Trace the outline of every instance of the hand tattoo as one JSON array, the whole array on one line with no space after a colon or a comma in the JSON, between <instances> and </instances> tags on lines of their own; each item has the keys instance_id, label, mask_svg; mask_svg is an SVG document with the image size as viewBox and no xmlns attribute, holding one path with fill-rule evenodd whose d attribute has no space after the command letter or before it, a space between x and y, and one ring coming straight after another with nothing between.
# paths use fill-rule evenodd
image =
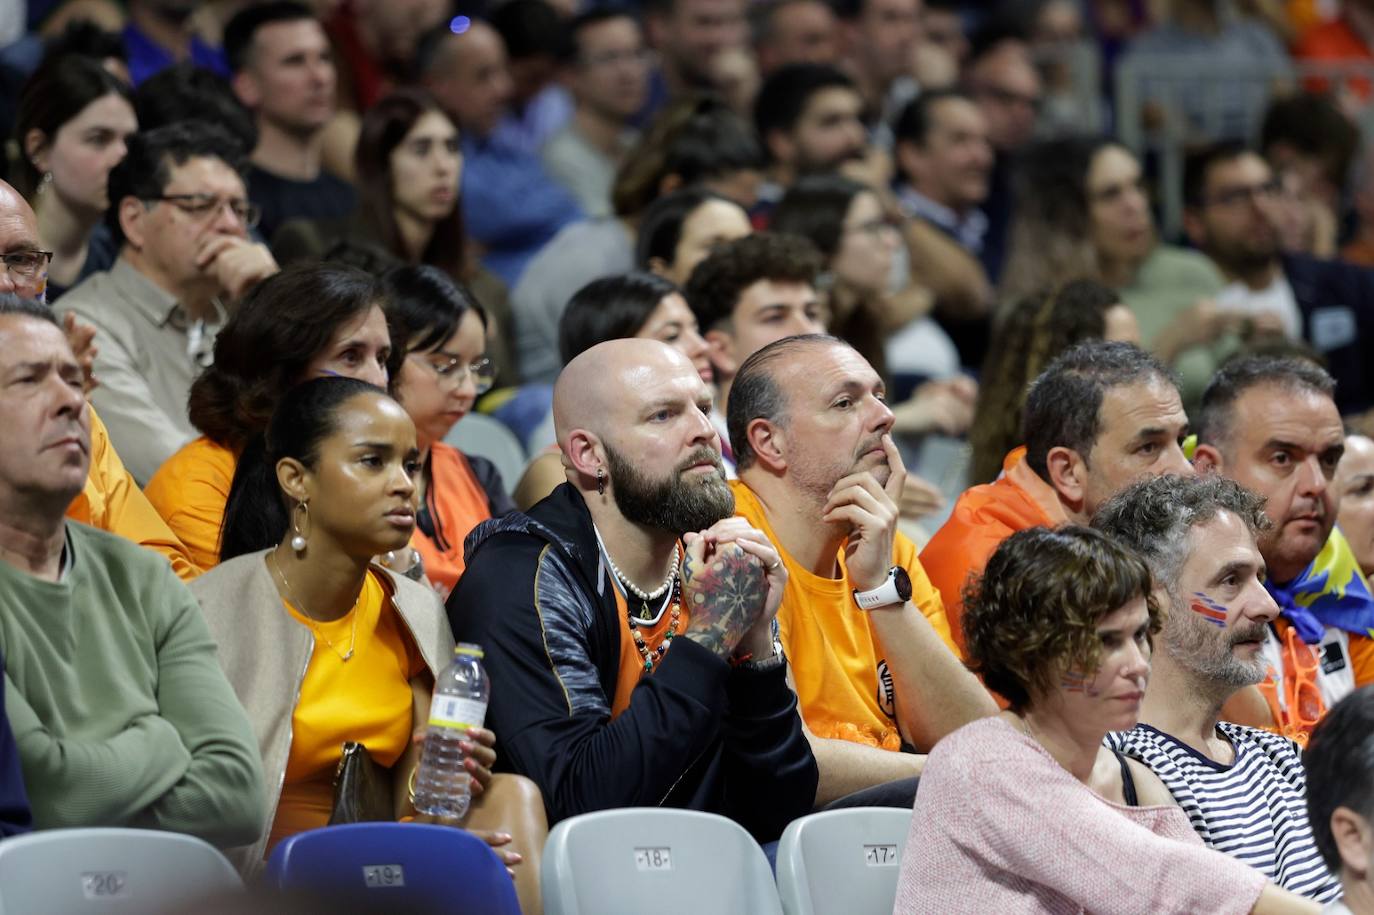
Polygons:
<instances>
[{"instance_id":1,"label":"hand tattoo","mask_svg":"<svg viewBox=\"0 0 1374 915\"><path fill-rule=\"evenodd\" d=\"M690 615L688 628L682 633L726 660L731 655L742 638L764 611L768 589L766 572L758 559L733 544L720 546L704 567L689 554L685 559L683 570L684 585L683 594L684 606Z\"/></svg>"}]
</instances>

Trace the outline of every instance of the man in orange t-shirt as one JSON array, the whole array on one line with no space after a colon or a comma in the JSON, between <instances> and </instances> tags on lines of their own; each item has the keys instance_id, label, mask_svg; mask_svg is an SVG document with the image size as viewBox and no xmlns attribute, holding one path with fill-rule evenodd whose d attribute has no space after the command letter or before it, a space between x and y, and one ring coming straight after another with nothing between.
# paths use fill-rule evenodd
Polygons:
<instances>
[{"instance_id":1,"label":"man in orange t-shirt","mask_svg":"<svg viewBox=\"0 0 1374 915\"><path fill-rule=\"evenodd\" d=\"M1095 341L1078 345L1057 357L1030 386L1024 414L1026 447L1013 450L1006 459L1003 473L994 483L976 486L961 494L948 521L934 535L919 557L931 580L942 595L956 642L964 644L961 622L963 589L982 569L999 544L1014 532L1034 526L1055 526L1069 522L1087 524L1098 507L1129 484L1144 477L1166 473L1189 474L1193 472L1181 447L1189 424L1172 374L1152 356L1129 343Z\"/></svg>"},{"instance_id":2,"label":"man in orange t-shirt","mask_svg":"<svg viewBox=\"0 0 1374 915\"><path fill-rule=\"evenodd\" d=\"M996 711L989 697L958 659L940 598L923 573L914 545L897 530L897 497L907 475L889 433L893 422L880 377L856 350L833 336L807 335L775 341L747 358L735 377L726 415L740 479L733 484L737 512L772 539L789 575L778 617L780 636L820 774L818 805L849 795L844 804L908 804L925 757L899 751L904 745L924 750L965 723Z\"/></svg>"}]
</instances>

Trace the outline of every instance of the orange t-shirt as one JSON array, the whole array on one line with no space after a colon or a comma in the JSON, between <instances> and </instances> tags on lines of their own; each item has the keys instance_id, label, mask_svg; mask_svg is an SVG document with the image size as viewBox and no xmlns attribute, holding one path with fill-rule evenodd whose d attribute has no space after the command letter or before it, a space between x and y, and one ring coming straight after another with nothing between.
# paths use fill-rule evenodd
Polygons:
<instances>
[{"instance_id":1,"label":"orange t-shirt","mask_svg":"<svg viewBox=\"0 0 1374 915\"><path fill-rule=\"evenodd\" d=\"M430 449L431 483L424 499L435 536L428 536L417 527L412 539L412 546L422 555L425 576L446 601L465 569L464 552L464 539L475 526L490 517L490 505L486 495L461 450L436 442Z\"/></svg>"},{"instance_id":2,"label":"orange t-shirt","mask_svg":"<svg viewBox=\"0 0 1374 915\"><path fill-rule=\"evenodd\" d=\"M173 570L181 579L189 581L202 571L188 554L188 550L172 531L128 472L110 441L107 430L93 408L88 405L90 421L90 463L87 480L82 490L67 508L66 516L74 520L118 535L167 556Z\"/></svg>"},{"instance_id":3,"label":"orange t-shirt","mask_svg":"<svg viewBox=\"0 0 1374 915\"><path fill-rule=\"evenodd\" d=\"M842 578L821 577L800 565L780 544L757 497L741 481L731 480L737 512L773 541L790 575L777 617L782 644L790 666L802 714L809 729L819 737L841 739L891 750L900 749L901 737L896 718L894 685L883 656L885 652L871 626L870 617L854 604L842 548L836 556ZM899 532L894 540L893 563L905 569L912 580L912 601L956 656L960 656L951 635L939 593L932 586L919 561L915 545Z\"/></svg>"},{"instance_id":4,"label":"orange t-shirt","mask_svg":"<svg viewBox=\"0 0 1374 915\"><path fill-rule=\"evenodd\" d=\"M1297 59L1310 62L1367 62L1374 59L1374 54L1343 17L1313 27L1299 40L1294 50L1294 55ZM1343 88L1349 91L1362 100L1368 99L1371 93L1371 85L1369 79L1356 77L1347 79ZM1328 77L1313 76L1304 81L1304 86L1308 91L1316 93L1326 92L1330 89Z\"/></svg>"},{"instance_id":5,"label":"orange t-shirt","mask_svg":"<svg viewBox=\"0 0 1374 915\"><path fill-rule=\"evenodd\" d=\"M1067 522L1068 518L1053 488L1038 477L1025 461L1025 447L1020 447L1009 453L1004 462L1004 473L993 483L972 487L959 497L949 518L932 537L920 555L920 560L935 587L939 590L950 619L953 636L962 649L965 645L962 623L963 604L961 592L971 577L980 574L1001 542L1015 532L1037 526L1053 527Z\"/></svg>"},{"instance_id":6,"label":"orange t-shirt","mask_svg":"<svg viewBox=\"0 0 1374 915\"><path fill-rule=\"evenodd\" d=\"M268 853L282 838L326 825L331 812L335 772L345 741L360 741L380 766L392 767L408 747L414 728L414 703L411 681L426 670L425 662L376 572L368 571L357 605L345 616L329 622L313 622L286 601L283 605L296 621L311 630L315 645L299 693L292 719L292 741L280 797L267 848ZM340 660L352 645L354 653L346 663Z\"/></svg>"},{"instance_id":7,"label":"orange t-shirt","mask_svg":"<svg viewBox=\"0 0 1374 915\"><path fill-rule=\"evenodd\" d=\"M167 524L186 546L196 564L206 571L220 563L220 536L225 510L237 463L237 456L229 449L201 436L184 446L164 462L151 479L146 490L149 499Z\"/></svg>"},{"instance_id":8,"label":"orange t-shirt","mask_svg":"<svg viewBox=\"0 0 1374 915\"><path fill-rule=\"evenodd\" d=\"M613 720L629 706L633 691L646 674L643 656L635 642L629 622L627 603L619 588L612 585L619 615L620 655L615 694L612 703L611 712ZM647 648L655 658L655 670L659 661L655 650L667 640L667 633L671 627L675 634L674 638L680 637L689 622L690 616L685 606L678 606L680 617L676 626L672 625L672 608L670 605L652 625L635 627L643 639ZM665 655L673 647L669 642Z\"/></svg>"}]
</instances>

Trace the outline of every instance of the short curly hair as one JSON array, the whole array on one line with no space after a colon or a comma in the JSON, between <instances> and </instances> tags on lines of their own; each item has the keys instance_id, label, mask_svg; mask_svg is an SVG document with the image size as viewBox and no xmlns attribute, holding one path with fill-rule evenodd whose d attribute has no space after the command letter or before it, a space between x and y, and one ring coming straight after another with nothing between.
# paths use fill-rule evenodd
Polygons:
<instances>
[{"instance_id":1,"label":"short curly hair","mask_svg":"<svg viewBox=\"0 0 1374 915\"><path fill-rule=\"evenodd\" d=\"M687 299L702 332L728 326L741 296L750 286L762 281L814 284L823 267L821 256L812 242L804 237L774 233L757 233L722 244L694 269L684 290Z\"/></svg>"},{"instance_id":2,"label":"short curly hair","mask_svg":"<svg viewBox=\"0 0 1374 915\"><path fill-rule=\"evenodd\" d=\"M1139 598L1146 600L1151 638L1162 628L1162 613L1152 594L1152 578L1148 567L1138 555L1100 532L1079 525L1065 525L1054 529L1039 527L1018 531L1002 543L990 558L981 577L965 588L963 624L970 666L988 688L1004 697L1015 712L1027 708L1034 693L1052 693L1063 673L1072 670L1094 673L1100 664L1100 645L1096 629L1102 618Z\"/></svg>"}]
</instances>

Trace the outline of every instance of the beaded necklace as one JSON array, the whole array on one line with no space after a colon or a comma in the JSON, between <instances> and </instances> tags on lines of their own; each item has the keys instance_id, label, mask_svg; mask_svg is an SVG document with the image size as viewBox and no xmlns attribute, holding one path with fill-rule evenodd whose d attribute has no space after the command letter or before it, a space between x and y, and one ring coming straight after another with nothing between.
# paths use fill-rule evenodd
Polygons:
<instances>
[{"instance_id":1,"label":"beaded necklace","mask_svg":"<svg viewBox=\"0 0 1374 915\"><path fill-rule=\"evenodd\" d=\"M631 636L643 661L643 674L650 674L666 653L680 626L681 590L679 573L681 561L679 549L675 548L668 573L662 585L653 592L645 592L637 587L620 571L611 558L598 530L593 527L602 558L611 572L613 583L626 599L626 616ZM656 649L650 649L638 627L648 624L660 618L665 606L670 607L669 625L662 641ZM642 601L638 618L630 608L628 594L632 593ZM650 601L658 601L663 598L666 602L660 605L657 613L651 612Z\"/></svg>"}]
</instances>

